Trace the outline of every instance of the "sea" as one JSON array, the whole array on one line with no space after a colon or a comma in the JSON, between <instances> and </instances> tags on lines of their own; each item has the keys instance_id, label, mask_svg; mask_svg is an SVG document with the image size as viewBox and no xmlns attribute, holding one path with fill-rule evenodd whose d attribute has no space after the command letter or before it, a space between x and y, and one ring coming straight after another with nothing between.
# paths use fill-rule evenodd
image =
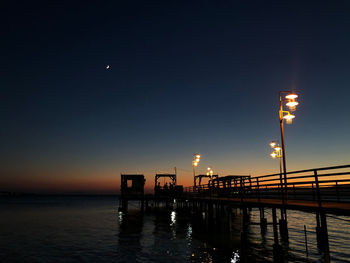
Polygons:
<instances>
[{"instance_id":1,"label":"sea","mask_svg":"<svg viewBox=\"0 0 350 263\"><path fill-rule=\"evenodd\" d=\"M166 262L225 262L229 263L238 262L249 262L274 262L273 251L273 232L272 225L268 224L266 233L262 236L259 224L259 213L254 208L250 213L251 220L248 229L248 247L242 255L240 240L239 217L233 218L233 230L229 231L199 224L190 212L163 208L157 210L141 213L139 202L130 202L127 214L118 210L119 202L118 196L9 196L0 198L0 262ZM315 228L316 224L315 214L293 210L288 210L289 242L283 244L285 251L285 262L323 262L322 252L317 247ZM327 216L331 262L350 262L350 217L334 215ZM268 223L272 222L271 212L267 208L265 212Z\"/></svg>"}]
</instances>

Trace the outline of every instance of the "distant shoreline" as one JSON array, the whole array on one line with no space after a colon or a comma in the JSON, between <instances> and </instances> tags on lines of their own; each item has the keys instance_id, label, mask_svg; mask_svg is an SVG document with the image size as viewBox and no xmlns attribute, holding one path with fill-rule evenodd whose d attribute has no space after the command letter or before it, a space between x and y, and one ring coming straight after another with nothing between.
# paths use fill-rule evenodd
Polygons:
<instances>
[{"instance_id":1,"label":"distant shoreline","mask_svg":"<svg viewBox=\"0 0 350 263\"><path fill-rule=\"evenodd\" d=\"M51 194L43 193L35 193L15 192L6 192L2 191L4 192L0 192L0 198L3 197L52 197L57 196L57 197L61 196L70 197L75 197L73 196L80 197L97 196L101 196L101 197L105 196L109 196L111 197L115 196L117 197L121 195L119 194L105 194L77 193L55 193Z\"/></svg>"}]
</instances>

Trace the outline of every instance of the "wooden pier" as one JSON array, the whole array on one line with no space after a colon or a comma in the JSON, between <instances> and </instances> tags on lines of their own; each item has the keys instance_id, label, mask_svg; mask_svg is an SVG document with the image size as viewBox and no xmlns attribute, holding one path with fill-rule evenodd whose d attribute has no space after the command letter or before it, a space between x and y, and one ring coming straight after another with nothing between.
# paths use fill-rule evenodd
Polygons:
<instances>
[{"instance_id":1,"label":"wooden pier","mask_svg":"<svg viewBox=\"0 0 350 263\"><path fill-rule=\"evenodd\" d=\"M174 208L182 209L191 213L200 215L204 213L208 224L221 220L227 222L229 227L232 222L233 211L241 210L239 214L242 219L241 246L244 251L247 237L247 227L250 221L249 216L249 209L258 208L260 212L260 223L261 233L265 234L268 223L265 214L265 209L271 209L274 238L273 248L276 261L283 261L283 247L280 242L288 245L288 223L287 210L292 209L302 210L308 212L314 212L316 216L316 235L318 247L322 252L324 261L330 263L330 257L327 224L327 212L342 215L350 215L350 165L318 168L288 172L285 176L281 173L254 177L247 175L233 175L217 177L206 184L188 187L177 193L171 192L161 195L147 196L147 200L156 202L174 200ZM156 175L155 186L155 192L160 190L156 180L162 176ZM277 210L280 210L280 219L277 218Z\"/></svg>"}]
</instances>

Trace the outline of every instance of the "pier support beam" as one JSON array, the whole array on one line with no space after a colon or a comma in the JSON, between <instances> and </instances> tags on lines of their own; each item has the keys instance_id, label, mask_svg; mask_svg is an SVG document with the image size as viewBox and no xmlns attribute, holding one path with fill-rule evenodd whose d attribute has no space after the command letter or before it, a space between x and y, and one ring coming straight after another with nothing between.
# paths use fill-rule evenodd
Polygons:
<instances>
[{"instance_id":1,"label":"pier support beam","mask_svg":"<svg viewBox=\"0 0 350 263\"><path fill-rule=\"evenodd\" d=\"M281 237L284 241L288 241L288 230L287 221L284 219L280 219L279 222L280 235Z\"/></svg>"},{"instance_id":2,"label":"pier support beam","mask_svg":"<svg viewBox=\"0 0 350 263\"><path fill-rule=\"evenodd\" d=\"M144 199L142 199L141 202L141 211L144 212Z\"/></svg>"},{"instance_id":3,"label":"pier support beam","mask_svg":"<svg viewBox=\"0 0 350 263\"><path fill-rule=\"evenodd\" d=\"M264 235L265 235L267 228L267 220L264 215L264 209L263 207L259 207L260 213L260 222L261 234Z\"/></svg>"},{"instance_id":4,"label":"pier support beam","mask_svg":"<svg viewBox=\"0 0 350 263\"><path fill-rule=\"evenodd\" d=\"M149 211L149 203L147 198L145 201L145 207L146 211Z\"/></svg>"},{"instance_id":5,"label":"pier support beam","mask_svg":"<svg viewBox=\"0 0 350 263\"><path fill-rule=\"evenodd\" d=\"M228 217L227 215L228 221L228 227L230 234L232 230L232 210L230 206L228 209L227 207Z\"/></svg>"},{"instance_id":6,"label":"pier support beam","mask_svg":"<svg viewBox=\"0 0 350 263\"><path fill-rule=\"evenodd\" d=\"M246 250L247 244L247 236L249 220L249 216L247 211L247 207L244 207L244 205L241 209L241 219L242 217L241 223L242 221L241 228L241 250L244 255L247 252L243 252Z\"/></svg>"},{"instance_id":7,"label":"pier support beam","mask_svg":"<svg viewBox=\"0 0 350 263\"><path fill-rule=\"evenodd\" d=\"M249 223L250 219L247 207L244 207L242 208L243 212L243 220L244 226L247 226Z\"/></svg>"},{"instance_id":8,"label":"pier support beam","mask_svg":"<svg viewBox=\"0 0 350 263\"><path fill-rule=\"evenodd\" d=\"M281 262L283 259L283 249L281 245L279 243L278 234L277 221L276 208L272 208L273 229L274 236L273 253L275 262Z\"/></svg>"},{"instance_id":9,"label":"pier support beam","mask_svg":"<svg viewBox=\"0 0 350 263\"><path fill-rule=\"evenodd\" d=\"M316 229L317 245L319 249L323 252L324 258L324 262L330 262L330 255L329 246L328 233L326 215L322 210L318 212L316 212L316 218L317 224Z\"/></svg>"},{"instance_id":10,"label":"pier support beam","mask_svg":"<svg viewBox=\"0 0 350 263\"><path fill-rule=\"evenodd\" d=\"M279 221L280 235L283 240L287 242L288 242L288 234L287 217L287 213L285 207L281 208L281 219Z\"/></svg>"},{"instance_id":11,"label":"pier support beam","mask_svg":"<svg viewBox=\"0 0 350 263\"><path fill-rule=\"evenodd\" d=\"M128 200L123 198L122 197L119 201L119 211L127 212L128 208Z\"/></svg>"},{"instance_id":12,"label":"pier support beam","mask_svg":"<svg viewBox=\"0 0 350 263\"><path fill-rule=\"evenodd\" d=\"M213 231L214 229L213 230L214 222L214 215L213 202L212 204L211 202L206 205L208 206L207 210L208 224L210 229L209 230L209 231Z\"/></svg>"}]
</instances>

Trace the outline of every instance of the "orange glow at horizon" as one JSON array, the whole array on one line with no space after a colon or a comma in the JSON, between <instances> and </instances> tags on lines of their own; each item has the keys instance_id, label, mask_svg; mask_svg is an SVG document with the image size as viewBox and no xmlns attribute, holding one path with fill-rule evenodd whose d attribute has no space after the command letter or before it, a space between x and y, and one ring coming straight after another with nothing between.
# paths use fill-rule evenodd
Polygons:
<instances>
[{"instance_id":1,"label":"orange glow at horizon","mask_svg":"<svg viewBox=\"0 0 350 263\"><path fill-rule=\"evenodd\" d=\"M84 170L74 171L57 171L53 172L48 169L44 171L43 170L26 168L27 169L10 169L0 171L0 191L9 192L44 193L83 193L120 194L120 173L131 174L144 174L146 180L145 189L145 193L153 193L155 170L151 171L151 167L156 167L157 164L149 164L144 169L148 172L144 172L138 168L134 170L140 172L133 172L129 170L121 172L120 169L91 169L91 171ZM220 176L233 175L245 175L258 176L279 173L278 163L270 159L268 155L264 159L254 161L254 166L248 158L246 161L240 160L239 165L235 166L230 159L221 159L220 162L215 162L215 167L220 167L214 171ZM338 163L321 160L312 162L309 160L301 159L296 162L288 162L288 171L292 171L344 164L344 160ZM180 168L177 169L177 184L185 187L193 185L193 175L189 164L186 169ZM206 174L207 170L207 165L198 166L197 174Z\"/></svg>"},{"instance_id":2,"label":"orange glow at horizon","mask_svg":"<svg viewBox=\"0 0 350 263\"><path fill-rule=\"evenodd\" d=\"M0 183L1 187L0 191L11 192L45 193L97 193L120 194L120 173L110 173L103 175L71 175L63 174L63 175L48 173L50 176L40 173L24 173L22 172L12 173L8 176L4 176L0 177ZM154 173L144 173L146 179L145 188L145 193L153 193L154 185ZM193 175L183 175L178 175L177 181L178 185L190 186L193 182Z\"/></svg>"}]
</instances>

